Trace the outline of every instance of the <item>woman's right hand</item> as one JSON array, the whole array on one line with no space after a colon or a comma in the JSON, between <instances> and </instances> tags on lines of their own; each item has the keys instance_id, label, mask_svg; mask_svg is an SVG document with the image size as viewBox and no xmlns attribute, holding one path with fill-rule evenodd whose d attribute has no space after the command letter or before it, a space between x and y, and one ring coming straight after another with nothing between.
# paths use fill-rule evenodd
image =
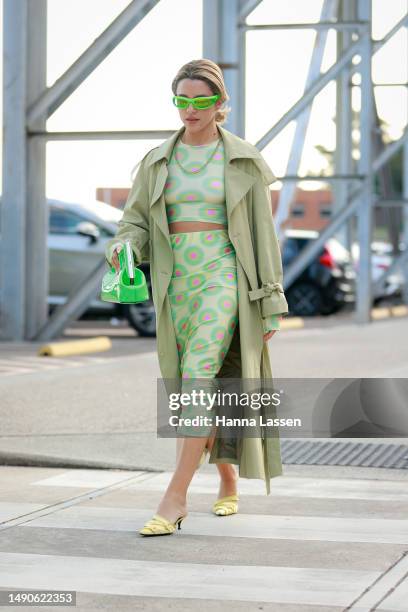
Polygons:
<instances>
[{"instance_id":1,"label":"woman's right hand","mask_svg":"<svg viewBox=\"0 0 408 612\"><path fill-rule=\"evenodd\" d=\"M112 264L115 269L116 272L118 273L120 270L120 265L118 257L118 253L120 252L123 247L121 246L119 246L115 248L112 255Z\"/></svg>"}]
</instances>

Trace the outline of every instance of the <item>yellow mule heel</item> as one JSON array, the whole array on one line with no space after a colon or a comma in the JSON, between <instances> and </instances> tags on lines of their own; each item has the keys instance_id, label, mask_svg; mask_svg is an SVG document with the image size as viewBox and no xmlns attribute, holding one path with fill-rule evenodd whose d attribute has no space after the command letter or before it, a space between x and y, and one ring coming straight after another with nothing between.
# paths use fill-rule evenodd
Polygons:
<instances>
[{"instance_id":1,"label":"yellow mule heel","mask_svg":"<svg viewBox=\"0 0 408 612\"><path fill-rule=\"evenodd\" d=\"M213 513L219 516L224 516L234 514L238 512L238 507L239 495L232 495L230 496L222 497L216 501L213 505Z\"/></svg>"},{"instance_id":2,"label":"yellow mule heel","mask_svg":"<svg viewBox=\"0 0 408 612\"><path fill-rule=\"evenodd\" d=\"M165 535L172 534L176 530L176 526L181 530L181 521L188 515L182 515L173 523L169 521L160 515L156 514L149 520L139 532L142 535L146 536Z\"/></svg>"}]
</instances>

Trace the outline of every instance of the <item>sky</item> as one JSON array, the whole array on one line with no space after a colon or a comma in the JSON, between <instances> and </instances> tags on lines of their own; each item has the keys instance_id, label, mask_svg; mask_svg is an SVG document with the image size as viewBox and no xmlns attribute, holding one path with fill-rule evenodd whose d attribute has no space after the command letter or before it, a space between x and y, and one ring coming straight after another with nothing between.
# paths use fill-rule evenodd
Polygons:
<instances>
[{"instance_id":1,"label":"sky","mask_svg":"<svg viewBox=\"0 0 408 612\"><path fill-rule=\"evenodd\" d=\"M91 130L133 130L155 129L176 130L182 126L177 109L172 104L171 82L179 68L188 61L202 57L202 0L162 0L46 122L49 131ZM315 34L314 30L272 30L247 33L246 122L245 139L255 144L262 136L290 107L302 95ZM77 201L95 199L96 187L131 187L131 170L147 151L161 143L162 139L148 140L47 142L46 197ZM51 85L128 4L130 0L48 0L48 32L47 87ZM332 81L315 99L305 142L300 171L318 173L326 167L326 161L316 148L319 144L331 150L335 149L335 85ZM251 24L310 21L318 20L323 0L264 0L247 20ZM408 82L406 29L393 38L373 59L373 78L375 82ZM376 97L380 115L387 123L387 131L391 139L399 138L407 121L408 97L405 87L376 87ZM373 0L373 39L381 38L407 10L407 0ZM276 175L285 175L294 127L293 121L261 152ZM335 32L330 29L322 69L326 70L335 61ZM2 4L0 33L2 39ZM3 116L1 99L1 121Z\"/></svg>"}]
</instances>

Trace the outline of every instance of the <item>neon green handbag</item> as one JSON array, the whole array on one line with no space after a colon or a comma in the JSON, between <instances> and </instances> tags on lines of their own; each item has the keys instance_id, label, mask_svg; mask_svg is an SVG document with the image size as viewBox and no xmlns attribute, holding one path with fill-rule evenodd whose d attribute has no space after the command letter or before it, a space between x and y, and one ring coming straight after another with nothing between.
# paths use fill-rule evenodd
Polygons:
<instances>
[{"instance_id":1,"label":"neon green handbag","mask_svg":"<svg viewBox=\"0 0 408 612\"><path fill-rule=\"evenodd\" d=\"M111 270L105 273L102 280L102 286L100 296L101 300L108 302L123 303L137 303L149 300L149 294L145 276L143 272L138 268L134 264L133 252L129 241L126 241L123 247L118 254L120 269L118 273L112 265Z\"/></svg>"}]
</instances>

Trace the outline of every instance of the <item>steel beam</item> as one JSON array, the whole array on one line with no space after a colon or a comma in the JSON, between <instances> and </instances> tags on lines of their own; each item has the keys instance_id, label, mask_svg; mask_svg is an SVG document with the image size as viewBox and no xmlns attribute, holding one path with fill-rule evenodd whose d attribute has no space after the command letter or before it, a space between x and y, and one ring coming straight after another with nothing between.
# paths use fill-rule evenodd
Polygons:
<instances>
[{"instance_id":1,"label":"steel beam","mask_svg":"<svg viewBox=\"0 0 408 612\"><path fill-rule=\"evenodd\" d=\"M27 158L25 124L26 116L26 81L27 39L28 25L26 0L4 0L3 9L3 68L4 72L3 83L3 151L1 221L0 259L2 292L1 315L1 339L22 341L25 334L26 271L27 185Z\"/></svg>"},{"instance_id":2,"label":"steel beam","mask_svg":"<svg viewBox=\"0 0 408 612\"><path fill-rule=\"evenodd\" d=\"M231 108L225 127L243 138L245 130L242 113L238 112L242 100L242 94L245 90L244 86L245 76L244 71L245 67L242 63L242 48L243 40L238 31L238 24L240 12L240 0L206 0L203 4L203 56L217 63L222 69L226 87L230 97L228 104Z\"/></svg>"},{"instance_id":3,"label":"steel beam","mask_svg":"<svg viewBox=\"0 0 408 612\"><path fill-rule=\"evenodd\" d=\"M65 303L56 307L46 324L36 333L35 341L47 341L60 336L69 321L76 320L85 312L90 302L96 299L100 296L101 286L103 276L106 271L106 262L104 257L77 286L73 287Z\"/></svg>"},{"instance_id":4,"label":"steel beam","mask_svg":"<svg viewBox=\"0 0 408 612\"><path fill-rule=\"evenodd\" d=\"M340 30L353 30L355 31L364 30L368 22L362 21L327 21L323 20L318 22L294 23L264 24L240 24L239 27L248 31L253 30L257 31L274 30L279 30L283 29L287 30L294 29L299 30L304 29L327 30L331 29Z\"/></svg>"},{"instance_id":5,"label":"steel beam","mask_svg":"<svg viewBox=\"0 0 408 612\"><path fill-rule=\"evenodd\" d=\"M352 89L350 85L351 80L350 71L353 62L349 62L345 68L339 75L336 82L336 144L333 157L335 173L352 175L355 170L355 163L352 156L353 145L352 138ZM332 206L334 214L344 207L351 187L347 181L341 181L334 184ZM340 20L354 20L356 15L356 7L355 0L342 0L338 7L338 16ZM349 252L352 244L351 233L351 223L349 219L337 233L336 237ZM337 55L341 55L352 43L352 33L348 31L339 31L337 35Z\"/></svg>"},{"instance_id":6,"label":"steel beam","mask_svg":"<svg viewBox=\"0 0 408 612\"><path fill-rule=\"evenodd\" d=\"M358 40L348 48L336 62L310 86L298 100L264 135L255 145L260 151L267 146L271 140L277 136L290 122L296 118L298 114L304 110L310 105L314 98L330 81L338 76L343 68L350 62L353 56L360 52L361 40Z\"/></svg>"},{"instance_id":7,"label":"steel beam","mask_svg":"<svg viewBox=\"0 0 408 612\"><path fill-rule=\"evenodd\" d=\"M328 71L319 77L313 85L281 118L255 145L261 150L267 146L271 140L277 136L290 122L312 102L314 98L327 84L331 80L337 77L343 69L350 62L354 55L359 54L360 50L360 40L358 40L348 48L330 68ZM394 35L399 29L408 23L408 15L404 17L390 30L385 37L372 46L373 54L380 50L390 37L390 32ZM351 70L352 74L359 70L359 65L352 65Z\"/></svg>"},{"instance_id":8,"label":"steel beam","mask_svg":"<svg viewBox=\"0 0 408 612\"><path fill-rule=\"evenodd\" d=\"M65 72L52 86L44 90L35 101L30 104L27 111L27 124L30 130L35 129L35 121L43 116L50 117L55 111L80 85L136 26L156 5L160 0L133 0L122 12Z\"/></svg>"},{"instance_id":9,"label":"steel beam","mask_svg":"<svg viewBox=\"0 0 408 612\"><path fill-rule=\"evenodd\" d=\"M34 337L37 331L48 320L49 266L48 235L49 231L49 211L46 201L46 142L42 140L33 140L28 138L26 133L27 166L26 251L26 273L25 282L26 288L25 311L25 338L30 339ZM26 92L28 104L37 98L46 87L47 47L47 0L36 0L35 3L28 1L27 5L29 26L27 34L27 88ZM46 120L44 116L38 116L33 123L36 129L45 130Z\"/></svg>"},{"instance_id":10,"label":"steel beam","mask_svg":"<svg viewBox=\"0 0 408 612\"><path fill-rule=\"evenodd\" d=\"M371 21L371 0L358 0L357 9L359 18L367 20L370 25L361 37L361 59L359 66L361 72L360 133L360 158L358 162L358 171L366 176L359 201L357 217L357 239L359 246L358 283L356 285L356 322L365 324L371 320L372 291L372 278L371 244L373 236L373 209L372 205L373 193L373 154L372 150L374 125L371 64L372 52Z\"/></svg>"},{"instance_id":11,"label":"steel beam","mask_svg":"<svg viewBox=\"0 0 408 612\"><path fill-rule=\"evenodd\" d=\"M56 131L52 132L38 130L29 133L29 137L33 139L52 141L89 140L137 140L164 139L170 137L176 130L131 130L123 131L119 130L99 131L76 131L60 132Z\"/></svg>"},{"instance_id":12,"label":"steel beam","mask_svg":"<svg viewBox=\"0 0 408 612\"><path fill-rule=\"evenodd\" d=\"M245 20L254 9L260 4L261 4L262 0L241 0L240 5L239 16L241 20Z\"/></svg>"},{"instance_id":13,"label":"steel beam","mask_svg":"<svg viewBox=\"0 0 408 612\"><path fill-rule=\"evenodd\" d=\"M284 287L287 288L306 268L313 260L324 245L327 239L333 236L338 230L352 215L356 213L358 206L365 189L364 183L370 179L367 176L362 179L361 185L353 190L348 197L345 207L337 213L331 221L320 233L317 239L303 249L300 254L292 264L285 270L284 281ZM402 147L408 142L408 129L406 129L403 134L398 140L387 146L386 150L373 162L373 171L376 172Z\"/></svg>"},{"instance_id":14,"label":"steel beam","mask_svg":"<svg viewBox=\"0 0 408 612\"><path fill-rule=\"evenodd\" d=\"M404 147L402 159L403 185L403 196L405 200L408 200L408 137ZM408 254L408 205L403 210L403 223L402 240L404 244L405 250ZM405 283L403 289L403 297L405 304L408 304L408 263L402 268Z\"/></svg>"}]
</instances>

